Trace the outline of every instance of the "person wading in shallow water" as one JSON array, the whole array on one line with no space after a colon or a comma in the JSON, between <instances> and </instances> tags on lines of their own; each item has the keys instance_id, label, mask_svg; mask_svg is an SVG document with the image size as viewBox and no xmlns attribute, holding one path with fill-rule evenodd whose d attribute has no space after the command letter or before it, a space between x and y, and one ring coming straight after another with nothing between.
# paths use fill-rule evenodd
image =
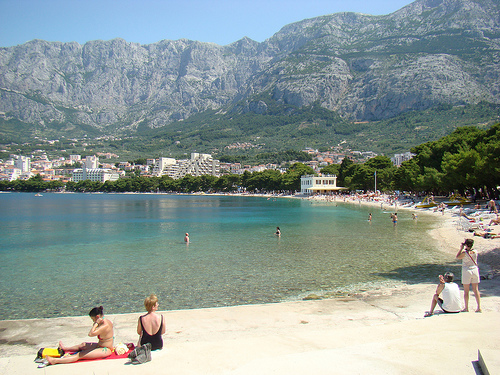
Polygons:
<instances>
[{"instance_id":1,"label":"person wading in shallow water","mask_svg":"<svg viewBox=\"0 0 500 375\"><path fill-rule=\"evenodd\" d=\"M397 213L393 213L395 214L391 214L391 218L394 226L395 225L396 225L398 220Z\"/></svg>"}]
</instances>

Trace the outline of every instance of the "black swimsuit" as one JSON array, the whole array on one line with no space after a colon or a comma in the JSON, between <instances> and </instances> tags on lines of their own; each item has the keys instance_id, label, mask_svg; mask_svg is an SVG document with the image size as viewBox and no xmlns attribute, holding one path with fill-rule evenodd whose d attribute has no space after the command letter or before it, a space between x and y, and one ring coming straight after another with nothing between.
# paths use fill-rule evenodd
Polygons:
<instances>
[{"instance_id":1,"label":"black swimsuit","mask_svg":"<svg viewBox=\"0 0 500 375\"><path fill-rule=\"evenodd\" d=\"M163 321L163 316L161 316L161 323L159 328L157 332L153 335L148 334L145 330L143 326L142 319L143 315L142 317L141 315L140 320L142 330L142 334L140 342L141 345L144 345L146 343L151 343L152 347L151 349L153 350L162 349L163 345L162 333Z\"/></svg>"}]
</instances>

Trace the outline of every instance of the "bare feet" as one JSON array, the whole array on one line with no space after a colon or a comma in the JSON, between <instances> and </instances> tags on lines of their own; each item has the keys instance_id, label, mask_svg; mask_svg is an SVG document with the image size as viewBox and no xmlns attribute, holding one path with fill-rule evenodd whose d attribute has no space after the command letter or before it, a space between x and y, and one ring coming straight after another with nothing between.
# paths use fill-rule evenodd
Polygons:
<instances>
[{"instance_id":1,"label":"bare feet","mask_svg":"<svg viewBox=\"0 0 500 375\"><path fill-rule=\"evenodd\" d=\"M62 349L65 353L66 351L66 350L62 342L63 341L59 341L58 348Z\"/></svg>"},{"instance_id":2,"label":"bare feet","mask_svg":"<svg viewBox=\"0 0 500 375\"><path fill-rule=\"evenodd\" d=\"M426 313L425 311L424 317L429 317L433 315L433 313L428 311Z\"/></svg>"},{"instance_id":3,"label":"bare feet","mask_svg":"<svg viewBox=\"0 0 500 375\"><path fill-rule=\"evenodd\" d=\"M482 310L479 308L474 312L478 313L482 313Z\"/></svg>"},{"instance_id":4,"label":"bare feet","mask_svg":"<svg viewBox=\"0 0 500 375\"><path fill-rule=\"evenodd\" d=\"M49 365L50 364L47 358L49 357L46 357L46 358L42 360L43 361L39 363L38 368L43 368Z\"/></svg>"},{"instance_id":5,"label":"bare feet","mask_svg":"<svg viewBox=\"0 0 500 375\"><path fill-rule=\"evenodd\" d=\"M468 308L461 310L461 312L469 312Z\"/></svg>"}]
</instances>

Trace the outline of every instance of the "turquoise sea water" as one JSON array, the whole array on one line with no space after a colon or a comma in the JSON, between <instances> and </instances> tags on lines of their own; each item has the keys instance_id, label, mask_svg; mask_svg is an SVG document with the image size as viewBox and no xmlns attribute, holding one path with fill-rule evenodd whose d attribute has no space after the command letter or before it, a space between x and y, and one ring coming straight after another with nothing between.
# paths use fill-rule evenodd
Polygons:
<instances>
[{"instance_id":1,"label":"turquoise sea water","mask_svg":"<svg viewBox=\"0 0 500 375\"><path fill-rule=\"evenodd\" d=\"M400 282L416 282L432 279L441 271L444 258L425 233L436 223L433 217L422 217L414 222L409 212L400 211L398 225L393 226L388 213L377 209L339 202L312 203L307 200L279 198L137 194L45 194L41 197L20 193L2 193L0 199L0 319L8 319L84 315L94 306L104 305L106 313L122 313L142 311L144 297L155 292L160 298L160 309L184 309L271 302L300 299L311 293L352 291ZM188 246L183 241L185 231L190 233L191 242ZM276 226L280 226L282 234L280 238L274 235ZM370 211L373 215L372 223L367 220Z\"/></svg>"}]
</instances>

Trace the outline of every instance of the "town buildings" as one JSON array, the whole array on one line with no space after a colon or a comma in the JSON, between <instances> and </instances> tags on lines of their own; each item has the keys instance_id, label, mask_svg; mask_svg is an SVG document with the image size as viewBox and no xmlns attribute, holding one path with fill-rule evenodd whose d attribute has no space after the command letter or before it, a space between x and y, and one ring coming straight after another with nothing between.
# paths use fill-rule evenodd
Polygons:
<instances>
[{"instance_id":1,"label":"town buildings","mask_svg":"<svg viewBox=\"0 0 500 375\"><path fill-rule=\"evenodd\" d=\"M192 153L189 159L178 160L170 157L150 158L145 161L144 165L138 165L127 161L116 162L118 155L108 152L99 152L94 155L84 157L80 155L70 154L69 158L59 157L50 161L45 150L40 149L33 151L30 156L11 154L7 160L0 160L0 179L5 180L28 179L33 176L40 174L44 180L79 181L87 179L94 181L116 180L132 173L143 176L168 176L174 179L179 179L189 174L193 176L209 175L218 176L225 173L236 174L259 172L270 169L285 173L289 165L294 165L294 160L282 163L269 163L257 165L247 165L240 163L223 163L213 158L211 154ZM311 155L312 160L303 163L312 168L315 173L320 173L322 168L331 164L340 164L346 156L357 163L363 163L370 158L377 156L375 153L350 150L343 144L321 151L307 147L303 151ZM391 159L398 167L402 163L415 155L409 153L397 154ZM99 162L99 156L105 159L111 157L116 160L112 163ZM4 148L2 152L8 152ZM236 145L241 148L242 144ZM77 168L72 168L76 164Z\"/></svg>"}]
</instances>

